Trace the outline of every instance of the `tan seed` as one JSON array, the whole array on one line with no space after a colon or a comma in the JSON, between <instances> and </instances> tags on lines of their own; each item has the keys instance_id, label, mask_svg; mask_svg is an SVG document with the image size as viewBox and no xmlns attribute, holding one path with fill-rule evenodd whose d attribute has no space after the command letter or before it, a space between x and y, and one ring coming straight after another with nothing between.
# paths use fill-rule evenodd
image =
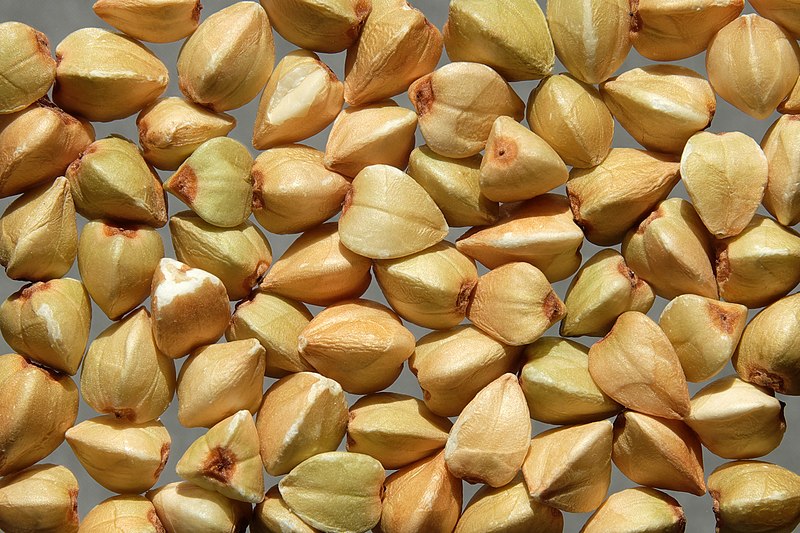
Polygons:
<instances>
[{"instance_id":1,"label":"tan seed","mask_svg":"<svg viewBox=\"0 0 800 533\"><path fill-rule=\"evenodd\" d=\"M209 109L183 98L169 97L157 100L142 110L136 119L139 135L139 144L146 161L157 168L165 170L175 170L201 145L212 138L225 136L232 131L236 124L236 118L223 113L215 113Z\"/></svg>"},{"instance_id":2,"label":"tan seed","mask_svg":"<svg viewBox=\"0 0 800 533\"><path fill-rule=\"evenodd\" d=\"M462 325L448 330L432 332L422 337L417 343L415 351L409 360L409 367L416 376L422 389L424 402L431 411L440 416L458 416L468 403L487 385L504 374L510 372L515 373L519 366L520 347L508 346L494 339L473 325Z\"/></svg>"},{"instance_id":3,"label":"tan seed","mask_svg":"<svg viewBox=\"0 0 800 533\"><path fill-rule=\"evenodd\" d=\"M744 0L674 0L667 3L656 0L638 0L632 15L634 19L635 30L632 36L634 46L641 55L654 61L670 61L688 58L704 51L717 32L743 12Z\"/></svg>"},{"instance_id":4,"label":"tan seed","mask_svg":"<svg viewBox=\"0 0 800 533\"><path fill-rule=\"evenodd\" d=\"M446 418L437 416L429 410L421 400L406 395L387 392L383 392L364 396L355 402L350 410L347 426L347 448L349 452L363 453L378 459L386 469L395 469L404 467L434 454L445 446L452 423Z\"/></svg>"},{"instance_id":5,"label":"tan seed","mask_svg":"<svg viewBox=\"0 0 800 533\"><path fill-rule=\"evenodd\" d=\"M591 512L601 504L607 493L611 478L612 426L607 420L576 426L567 426L546 431L535 436L532 440L522 470L530 496L538 502L569 512Z\"/></svg>"},{"instance_id":6,"label":"tan seed","mask_svg":"<svg viewBox=\"0 0 800 533\"><path fill-rule=\"evenodd\" d=\"M589 423L609 417L620 411L622 407L605 394L594 382L589 372L589 349L583 345L573 341L556 337L543 337L526 347L524 353L526 360L520 374L520 384L525 395L532 418L550 424L560 425Z\"/></svg>"},{"instance_id":7,"label":"tan seed","mask_svg":"<svg viewBox=\"0 0 800 533\"><path fill-rule=\"evenodd\" d=\"M152 336L150 314L142 307L107 328L91 343L83 362L80 384L82 397L87 404L100 413L108 413L132 423L142 423L157 419L167 408L173 398L176 382L174 362L157 348Z\"/></svg>"},{"instance_id":8,"label":"tan seed","mask_svg":"<svg viewBox=\"0 0 800 533\"><path fill-rule=\"evenodd\" d=\"M623 490L610 496L589 519L581 530L581 533L604 533L610 531L622 533L636 533L642 531L652 531L662 533L684 533L687 521L685 514L678 501L666 494L657 490L645 487L637 487Z\"/></svg>"},{"instance_id":9,"label":"tan seed","mask_svg":"<svg viewBox=\"0 0 800 533\"><path fill-rule=\"evenodd\" d=\"M786 429L786 423L783 412L784 404L775 398L771 390L748 383L734 376L728 376L717 380L704 387L692 398L690 415L686 418L686 422L698 435L706 448L718 456L730 459L743 459L764 456L779 446Z\"/></svg>"},{"instance_id":10,"label":"tan seed","mask_svg":"<svg viewBox=\"0 0 800 533\"><path fill-rule=\"evenodd\" d=\"M323 375L337 381L345 391L355 394L365 394L385 389L395 381L403 368L403 364L413 353L415 340L413 334L403 326L398 316L381 304L366 300L349 300L331 306L316 315L300 335L298 341L299 351L303 358Z\"/></svg>"},{"instance_id":11,"label":"tan seed","mask_svg":"<svg viewBox=\"0 0 800 533\"><path fill-rule=\"evenodd\" d=\"M137 307L149 296L154 273L164 255L164 246L160 234L152 227L141 225L125 225L108 221L94 220L83 226L78 245L78 266L81 278L93 300L110 319L116 320ZM112 270L108 265L115 265Z\"/></svg>"},{"instance_id":12,"label":"tan seed","mask_svg":"<svg viewBox=\"0 0 800 533\"><path fill-rule=\"evenodd\" d=\"M256 116L252 141L255 148L261 150L305 139L317 134L327 127L336 117L343 105L343 85L329 67L315 54L306 50L298 50L289 53L280 61L271 75L262 95Z\"/></svg>"},{"instance_id":13,"label":"tan seed","mask_svg":"<svg viewBox=\"0 0 800 533\"><path fill-rule=\"evenodd\" d=\"M467 311L467 317L478 327L505 344L521 346L529 344L541 337L548 328L559 321L564 315L565 307L542 272L528 263L510 263L496 268L479 278Z\"/></svg>"},{"instance_id":14,"label":"tan seed","mask_svg":"<svg viewBox=\"0 0 800 533\"><path fill-rule=\"evenodd\" d=\"M340 211L347 193L350 189L350 183L341 175L324 167L324 153L304 145L288 145L269 149L256 158L251 172L254 184L252 209L258 223L271 233L283 234L307 231L317 227Z\"/></svg>"},{"instance_id":15,"label":"tan seed","mask_svg":"<svg viewBox=\"0 0 800 533\"><path fill-rule=\"evenodd\" d=\"M261 4L267 11L270 21L277 32L286 40L304 49L328 53L340 52L356 43L362 28L372 8L370 0L326 0L321 3L315 0L261 0ZM308 28L315 28L312 33Z\"/></svg>"},{"instance_id":16,"label":"tan seed","mask_svg":"<svg viewBox=\"0 0 800 533\"><path fill-rule=\"evenodd\" d=\"M254 99L266 84L274 65L274 43L269 19L263 8L258 3L241 1L220 10L208 17L184 43L177 61L180 91L188 98L217 112L239 108Z\"/></svg>"},{"instance_id":17,"label":"tan seed","mask_svg":"<svg viewBox=\"0 0 800 533\"><path fill-rule=\"evenodd\" d=\"M5 477L0 484L0 528L9 533L23 533L31 531L74 533L78 531L79 516L77 511L78 483L74 475L64 466L41 464Z\"/></svg>"},{"instance_id":18,"label":"tan seed","mask_svg":"<svg viewBox=\"0 0 800 533\"><path fill-rule=\"evenodd\" d=\"M568 0L550 0L547 5L547 20L551 30L556 54L569 72L586 83L595 84L605 81L620 67L625 60L631 47L631 34L636 31L636 19L630 15L632 8L626 0L592 0L585 2L575 2Z\"/></svg>"},{"instance_id":19,"label":"tan seed","mask_svg":"<svg viewBox=\"0 0 800 533\"><path fill-rule=\"evenodd\" d=\"M252 511L251 504L230 499L215 491L205 489L189 482L178 482L169 484L147 492L146 497L151 501L164 528L167 532L187 533L209 529L213 531L231 531L244 530L249 522Z\"/></svg>"},{"instance_id":20,"label":"tan seed","mask_svg":"<svg viewBox=\"0 0 800 533\"><path fill-rule=\"evenodd\" d=\"M800 137L800 117L793 115L780 117L769 129L762 140L761 145L767 159L769 172L767 185L763 200L764 207L782 224L786 226L793 226L800 222L800 164L800 155L795 149L797 141Z\"/></svg>"},{"instance_id":21,"label":"tan seed","mask_svg":"<svg viewBox=\"0 0 800 533\"><path fill-rule=\"evenodd\" d=\"M242 410L255 413L261 403L265 360L265 350L256 339L246 339L206 346L194 351L182 365L177 382L178 412L178 420L184 427L211 427Z\"/></svg>"},{"instance_id":22,"label":"tan seed","mask_svg":"<svg viewBox=\"0 0 800 533\"><path fill-rule=\"evenodd\" d=\"M450 2L448 18L443 30L444 41L449 59L454 62L471 61L488 65L510 81L539 79L550 74L554 65L554 50L549 29L544 14L538 5L520 0L505 0L494 2L483 2L479 0L457 0Z\"/></svg>"},{"instance_id":23,"label":"tan seed","mask_svg":"<svg viewBox=\"0 0 800 533\"><path fill-rule=\"evenodd\" d=\"M667 197L680 178L680 168L676 156L627 148L614 148L602 163L590 169L572 168L567 186L567 192L575 221L583 230L588 240L598 245L607 246L621 242L626 232L649 213L658 203Z\"/></svg>"},{"instance_id":24,"label":"tan seed","mask_svg":"<svg viewBox=\"0 0 800 533\"><path fill-rule=\"evenodd\" d=\"M458 62L448 64L414 82L408 89L409 97L419 116L420 129L428 147L440 155L456 158L470 157L483 150L495 119L499 116L508 116L518 121L523 118L524 104L504 79L488 66L469 62Z\"/></svg>"},{"instance_id":25,"label":"tan seed","mask_svg":"<svg viewBox=\"0 0 800 533\"><path fill-rule=\"evenodd\" d=\"M91 318L91 303L86 290L79 280L64 278L28 285L13 294L0 305L0 331L8 344L13 350L55 370L72 375L76 374L89 338Z\"/></svg>"},{"instance_id":26,"label":"tan seed","mask_svg":"<svg viewBox=\"0 0 800 533\"><path fill-rule=\"evenodd\" d=\"M690 427L681 421L654 417L633 411L624 411L618 415L614 424L614 439L612 457L615 465L632 481L647 486L686 492L700 496L704 495L706 490L704 479L702 449L700 440Z\"/></svg>"},{"instance_id":27,"label":"tan seed","mask_svg":"<svg viewBox=\"0 0 800 533\"><path fill-rule=\"evenodd\" d=\"M73 117L57 107L46 98L42 98L27 108L19 112L0 116L0 197L12 196L64 174L67 168L95 138L94 130L90 123L82 119Z\"/></svg>"},{"instance_id":28,"label":"tan seed","mask_svg":"<svg viewBox=\"0 0 800 533\"><path fill-rule=\"evenodd\" d=\"M687 380L691 382L700 382L708 380L720 372L731 358L738 344L747 321L747 307L738 304L723 302L692 294L686 294L675 297L664 309L659 320L659 325L669 339L677 354Z\"/></svg>"},{"instance_id":29,"label":"tan seed","mask_svg":"<svg viewBox=\"0 0 800 533\"><path fill-rule=\"evenodd\" d=\"M498 220L499 204L488 199L482 192L480 182L480 168L482 159L480 155L458 159L441 156L423 144L411 152L407 173L424 188L441 210L449 227L477 226L490 224Z\"/></svg>"},{"instance_id":30,"label":"tan seed","mask_svg":"<svg viewBox=\"0 0 800 533\"><path fill-rule=\"evenodd\" d=\"M484 387L467 405L459 415L451 430L445 446L444 455L448 470L454 475L471 483L481 482L494 487L500 487L513 480L523 463L530 444L531 422L525 398L514 374L504 374Z\"/></svg>"},{"instance_id":31,"label":"tan seed","mask_svg":"<svg viewBox=\"0 0 800 533\"><path fill-rule=\"evenodd\" d=\"M362 170L352 182L352 189L348 192L338 224L342 244L357 254L374 259L391 259L406 256L423 250L443 240L447 234L448 228L443 215L424 188L402 171L387 165L373 165Z\"/></svg>"},{"instance_id":32,"label":"tan seed","mask_svg":"<svg viewBox=\"0 0 800 533\"><path fill-rule=\"evenodd\" d=\"M627 311L637 311L645 313L651 308L655 298L654 290L628 266L621 254L613 250L601 250L582 266L571 282L564 301L565 311L560 330L561 336L603 336L608 333L619 315Z\"/></svg>"},{"instance_id":33,"label":"tan seed","mask_svg":"<svg viewBox=\"0 0 800 533\"><path fill-rule=\"evenodd\" d=\"M11 279L41 280L45 281L61 277L69 271L77 253L77 224L69 181L62 177L57 179L51 184L43 184L24 194L10 203L0 218L0 262L5 268L6 274Z\"/></svg>"},{"instance_id":34,"label":"tan seed","mask_svg":"<svg viewBox=\"0 0 800 533\"><path fill-rule=\"evenodd\" d=\"M585 235L575 223L566 196L548 193L518 204L512 204L503 211L499 220L490 226L473 228L457 240L456 246L459 251L477 260L490 269L512 262L527 262L540 269L551 283L571 276L579 267L581 260L580 250Z\"/></svg>"},{"instance_id":35,"label":"tan seed","mask_svg":"<svg viewBox=\"0 0 800 533\"><path fill-rule=\"evenodd\" d=\"M326 223L304 233L294 241L266 274L260 285L261 289L314 305L326 306L344 300L360 297L366 290L372 279L370 272L372 261L351 251L342 244L336 223Z\"/></svg>"},{"instance_id":36,"label":"tan seed","mask_svg":"<svg viewBox=\"0 0 800 533\"><path fill-rule=\"evenodd\" d=\"M257 428L263 465L268 474L275 476L287 474L302 462L320 453L335 451L345 435L348 417L347 403L343 389L336 381L312 372L299 372L285 377L273 384L264 395L257 419Z\"/></svg>"},{"instance_id":37,"label":"tan seed","mask_svg":"<svg viewBox=\"0 0 800 533\"><path fill-rule=\"evenodd\" d=\"M0 24L0 49L2 57L0 64L0 114L13 113L24 109L46 95L55 80L56 64L51 55L48 39L44 34L25 24L18 22L9 21Z\"/></svg>"},{"instance_id":38,"label":"tan seed","mask_svg":"<svg viewBox=\"0 0 800 533\"><path fill-rule=\"evenodd\" d=\"M66 439L75 455L92 478L108 490L123 494L131 494L140 493L150 489L158 480L168 460L171 446L171 439L167 430L161 422L156 420L139 424L116 418L111 414L86 420L66 431Z\"/></svg>"},{"instance_id":39,"label":"tan seed","mask_svg":"<svg viewBox=\"0 0 800 533\"><path fill-rule=\"evenodd\" d=\"M590 348L589 357L589 371L593 379L606 394L627 408L650 415L673 419L681 419L689 414L690 406L687 385L679 360L667 337L655 322L642 313L630 311L620 316L609 334Z\"/></svg>"},{"instance_id":40,"label":"tan seed","mask_svg":"<svg viewBox=\"0 0 800 533\"><path fill-rule=\"evenodd\" d=\"M718 31L709 44L706 56L706 67L708 78L716 93L742 111L758 119L767 118L787 96L794 86L800 73L800 52L796 41L774 22L754 14L749 14L735 19Z\"/></svg>"},{"instance_id":41,"label":"tan seed","mask_svg":"<svg viewBox=\"0 0 800 533\"><path fill-rule=\"evenodd\" d=\"M544 79L529 95L526 117L531 129L551 146L567 165L579 168L593 167L601 163L611 150L614 131L614 119L595 87L578 80L568 74L559 74ZM572 117L580 117L579 122Z\"/></svg>"},{"instance_id":42,"label":"tan seed","mask_svg":"<svg viewBox=\"0 0 800 533\"><path fill-rule=\"evenodd\" d=\"M196 30L199 20L202 7L200 0L97 0L92 7L95 14L112 26L131 36L145 41L161 43L177 41L186 37Z\"/></svg>"},{"instance_id":43,"label":"tan seed","mask_svg":"<svg viewBox=\"0 0 800 533\"><path fill-rule=\"evenodd\" d=\"M402 318L421 326L433 329L446 329L457 325L462 322L466 315L471 296L478 280L478 274L474 261L457 250L454 245L445 240L420 252L399 259L383 260L376 260L373 267L377 281L387 301Z\"/></svg>"},{"instance_id":44,"label":"tan seed","mask_svg":"<svg viewBox=\"0 0 800 533\"><path fill-rule=\"evenodd\" d=\"M414 148L417 116L413 111L399 106L392 100L385 100L375 103L348 107L340 112L334 122L327 141L324 160L325 168L349 177L355 177L368 166L381 164L403 169L407 166L410 154Z\"/></svg>"},{"instance_id":45,"label":"tan seed","mask_svg":"<svg viewBox=\"0 0 800 533\"><path fill-rule=\"evenodd\" d=\"M169 82L168 69L153 52L131 37L98 28L83 28L69 34L57 46L55 52L57 64L55 86L53 92L53 98L57 105L69 112L80 115L89 120L105 122L129 117L154 101L165 91Z\"/></svg>"},{"instance_id":46,"label":"tan seed","mask_svg":"<svg viewBox=\"0 0 800 533\"><path fill-rule=\"evenodd\" d=\"M800 337L800 326L796 317L800 316L800 294L794 294L783 298L768 306L752 319L745 329L738 348L733 358L733 364L736 371L742 378L752 383L766 387L783 394L800 395L800 372L798 364Z\"/></svg>"},{"instance_id":47,"label":"tan seed","mask_svg":"<svg viewBox=\"0 0 800 533\"><path fill-rule=\"evenodd\" d=\"M371 13L364 24L359 40L348 49L345 67L344 96L347 103L354 106L375 102L392 97L406 90L413 81L433 71L440 59L443 47L442 35L437 28L426 19L425 15L404 0L373 0Z\"/></svg>"},{"instance_id":48,"label":"tan seed","mask_svg":"<svg viewBox=\"0 0 800 533\"><path fill-rule=\"evenodd\" d=\"M717 521L717 527L720 533L743 533L762 529L779 533L789 533L795 530L800 521L800 476L778 465L757 461L737 461L722 465L713 471L708 480L709 493L713 500L713 508Z\"/></svg>"}]
</instances>

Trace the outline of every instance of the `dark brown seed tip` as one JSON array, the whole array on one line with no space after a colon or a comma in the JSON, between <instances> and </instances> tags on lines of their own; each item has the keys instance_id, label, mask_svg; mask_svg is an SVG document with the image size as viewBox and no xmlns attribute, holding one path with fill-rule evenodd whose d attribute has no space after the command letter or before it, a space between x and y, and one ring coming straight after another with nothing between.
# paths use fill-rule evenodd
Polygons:
<instances>
[{"instance_id":1,"label":"dark brown seed tip","mask_svg":"<svg viewBox=\"0 0 800 533\"><path fill-rule=\"evenodd\" d=\"M206 460L201 467L201 472L206 476L226 484L229 483L235 472L237 467L237 459L235 454L230 449L219 446L211 450Z\"/></svg>"},{"instance_id":2,"label":"dark brown seed tip","mask_svg":"<svg viewBox=\"0 0 800 533\"><path fill-rule=\"evenodd\" d=\"M170 179L167 184L170 191L187 203L190 204L194 201L197 195L198 178L194 170L189 165L184 165Z\"/></svg>"},{"instance_id":3,"label":"dark brown seed tip","mask_svg":"<svg viewBox=\"0 0 800 533\"><path fill-rule=\"evenodd\" d=\"M419 115L422 116L429 112L434 102L434 92L432 86L432 79L431 75L428 75L415 82L412 87L410 96L412 103L415 107Z\"/></svg>"}]
</instances>

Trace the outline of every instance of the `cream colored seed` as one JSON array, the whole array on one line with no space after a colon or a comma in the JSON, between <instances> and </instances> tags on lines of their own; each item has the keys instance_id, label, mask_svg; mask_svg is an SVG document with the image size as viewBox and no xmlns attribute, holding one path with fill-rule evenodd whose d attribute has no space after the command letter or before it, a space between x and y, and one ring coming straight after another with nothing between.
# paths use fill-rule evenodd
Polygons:
<instances>
[{"instance_id":1,"label":"cream colored seed","mask_svg":"<svg viewBox=\"0 0 800 533\"><path fill-rule=\"evenodd\" d=\"M402 169L406 168L411 152L414 148L417 123L417 115L412 110L399 106L392 100L384 100L379 102L358 106L350 106L339 113L334 122L327 141L324 160L325 168L352 178L371 165L387 165Z\"/></svg>"},{"instance_id":2,"label":"cream colored seed","mask_svg":"<svg viewBox=\"0 0 800 533\"><path fill-rule=\"evenodd\" d=\"M253 510L250 503L230 499L215 491L206 489L189 482L179 482L170 484L148 491L146 496L151 502L164 529L178 533L186 533L205 529L215 531L230 531L245 530Z\"/></svg>"},{"instance_id":3,"label":"cream colored seed","mask_svg":"<svg viewBox=\"0 0 800 533\"><path fill-rule=\"evenodd\" d=\"M181 477L203 488L214 490L227 497L237 501L257 503L264 498L264 485L259 445L259 438L251 413L243 409L212 426L209 431L191 444L176 465L176 473Z\"/></svg>"},{"instance_id":4,"label":"cream colored seed","mask_svg":"<svg viewBox=\"0 0 800 533\"><path fill-rule=\"evenodd\" d=\"M158 57L135 39L99 28L82 28L70 34L59 43L55 51L57 61L56 80L53 96L55 103L67 111L80 115L89 120L105 122L125 118L134 114L157 99L166 89L169 82L168 70Z\"/></svg>"},{"instance_id":5,"label":"cream colored seed","mask_svg":"<svg viewBox=\"0 0 800 533\"><path fill-rule=\"evenodd\" d=\"M126 34L141 40L160 43L177 41L188 36L197 28L202 7L200 0L97 0L92 7L95 14L108 23Z\"/></svg>"},{"instance_id":6,"label":"cream colored seed","mask_svg":"<svg viewBox=\"0 0 800 533\"><path fill-rule=\"evenodd\" d=\"M0 482L0 526L6 533L24 533L28 531L37 531L74 533L78 531L79 516L77 511L78 483L74 475L66 467L47 464L41 464L2 478Z\"/></svg>"},{"instance_id":7,"label":"cream colored seed","mask_svg":"<svg viewBox=\"0 0 800 533\"><path fill-rule=\"evenodd\" d=\"M140 493L150 489L158 480L168 460L171 447L171 437L162 423L156 420L138 424L119 419L112 415L106 415L86 420L66 431L66 439L78 459L89 474L100 484L111 491L126 494Z\"/></svg>"},{"instance_id":8,"label":"cream colored seed","mask_svg":"<svg viewBox=\"0 0 800 533\"><path fill-rule=\"evenodd\" d=\"M183 98L169 97L160 99L143 109L139 114L136 121L139 133L139 144L146 161L159 169L175 170L201 145L212 138L224 136L231 132L236 124L235 117L222 113L215 113L208 109Z\"/></svg>"},{"instance_id":9,"label":"cream colored seed","mask_svg":"<svg viewBox=\"0 0 800 533\"><path fill-rule=\"evenodd\" d=\"M44 34L20 22L3 22L0 26L0 88L0 114L14 113L27 107L46 94L55 80L56 64L51 56L48 39Z\"/></svg>"},{"instance_id":10,"label":"cream colored seed","mask_svg":"<svg viewBox=\"0 0 800 533\"><path fill-rule=\"evenodd\" d=\"M350 188L350 182L343 176L324 167L324 152L304 145L294 144L272 148L262 153L256 158L251 171L253 182L253 213L259 224L271 233L284 234L313 230L340 211L343 202ZM304 208L297 209L301 202Z\"/></svg>"},{"instance_id":11,"label":"cream colored seed","mask_svg":"<svg viewBox=\"0 0 800 533\"><path fill-rule=\"evenodd\" d=\"M270 77L261 97L255 123L252 139L254 147L260 150L305 139L318 133L334 120L343 106L343 85L329 67L323 63L315 53L304 50L298 50L288 54L280 61Z\"/></svg>"},{"instance_id":12,"label":"cream colored seed","mask_svg":"<svg viewBox=\"0 0 800 533\"><path fill-rule=\"evenodd\" d=\"M407 173L426 190L442 212L449 227L476 226L491 224L497 220L499 211L499 203L490 200L482 193L480 168L483 158L479 155L459 159L445 157L436 153L425 144L414 149L411 153Z\"/></svg>"},{"instance_id":13,"label":"cream colored seed","mask_svg":"<svg viewBox=\"0 0 800 533\"><path fill-rule=\"evenodd\" d=\"M265 364L265 350L256 339L245 339L206 346L195 350L184 362L177 380L178 420L186 427L210 427L244 409L254 414L260 405Z\"/></svg>"},{"instance_id":14,"label":"cream colored seed","mask_svg":"<svg viewBox=\"0 0 800 533\"><path fill-rule=\"evenodd\" d=\"M186 41L181 49L177 62L180 89L190 100L219 112L238 108L254 99L266 84L274 64L274 44L268 15L258 3L241 1L229 6L208 17Z\"/></svg>"},{"instance_id":15,"label":"cream colored seed","mask_svg":"<svg viewBox=\"0 0 800 533\"><path fill-rule=\"evenodd\" d=\"M160 261L164 255L164 246L160 234L153 228L141 225L126 225L103 221L90 221L83 227L78 244L78 268L87 290L98 307L112 320L118 319L141 304L150 294L152 279ZM109 264L116 265L113 270L108 269Z\"/></svg>"},{"instance_id":16,"label":"cream colored seed","mask_svg":"<svg viewBox=\"0 0 800 533\"><path fill-rule=\"evenodd\" d=\"M287 474L300 463L318 454L336 450L346 432L348 416L345 395L341 386L335 381L313 372L298 372L282 378L272 385L264 395L258 414L256 425L259 437L262 461L265 469L271 475Z\"/></svg>"},{"instance_id":17,"label":"cream colored seed","mask_svg":"<svg viewBox=\"0 0 800 533\"><path fill-rule=\"evenodd\" d=\"M270 245L263 233L254 225L248 221L231 228L221 228L208 223L192 212L185 211L170 218L169 226L173 245L177 259L193 267L204 270L216 276L223 282L230 300L238 300L247 297L269 267L272 261L272 253Z\"/></svg>"},{"instance_id":18,"label":"cream colored seed","mask_svg":"<svg viewBox=\"0 0 800 533\"><path fill-rule=\"evenodd\" d=\"M64 174L67 168L95 139L94 129L88 121L71 116L53 104L47 98L42 98L28 107L18 112L0 116L0 197L12 196L32 187L46 182Z\"/></svg>"},{"instance_id":19,"label":"cream colored seed","mask_svg":"<svg viewBox=\"0 0 800 533\"><path fill-rule=\"evenodd\" d=\"M62 177L57 179L51 184L44 184L29 191L13 201L6 209L0 220L0 262L5 268L7 276L13 279L43 281L61 277L69 271L77 253L77 224L74 205L68 180Z\"/></svg>"},{"instance_id":20,"label":"cream colored seed","mask_svg":"<svg viewBox=\"0 0 800 533\"><path fill-rule=\"evenodd\" d=\"M135 531L139 533L161 533L165 530L153 504L144 497L137 495L123 495L106 499L89 511L81 522L79 532L84 533L106 533L111 527L118 531Z\"/></svg>"}]
</instances>

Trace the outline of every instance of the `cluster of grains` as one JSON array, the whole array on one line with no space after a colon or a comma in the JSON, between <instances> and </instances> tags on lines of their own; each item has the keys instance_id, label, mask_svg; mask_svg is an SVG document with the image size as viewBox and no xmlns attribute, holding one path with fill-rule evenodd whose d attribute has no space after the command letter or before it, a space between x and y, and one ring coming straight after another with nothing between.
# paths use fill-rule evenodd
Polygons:
<instances>
[{"instance_id":1,"label":"cluster of grains","mask_svg":"<svg viewBox=\"0 0 800 533\"><path fill-rule=\"evenodd\" d=\"M93 12L119 32L93 27L72 32L51 51L46 36L22 22L0 23L0 198L15 197L0 218L0 262L9 278L26 283L0 305L0 331L13 352L0 358L0 527L5 533L210 532L456 533L561 532L566 513L591 513L582 532L683 532L687 517L670 490L708 498L720 532L792 532L800 522L800 475L775 464L755 460L778 448L787 429L780 395L800 395L800 279L800 69L800 1L749 0L757 14L743 15L745 0L548 0L544 11L532 0L452 0L442 31L404 0L269 0L236 2L202 17L199 0L96 0ZM116 495L79 515L77 478L63 465L38 464L65 441L90 477ZM760 143L740 131L710 133L718 96L756 120L780 114ZM173 442L160 418L174 400L181 426L205 429L176 462L180 482L158 485ZM142 41L165 43L184 40L177 62L180 95L165 97L170 70ZM250 148L227 136L237 125L232 112L259 97ZM96 139L92 123L124 119L137 114L138 142L118 136ZM419 385L417 397L390 390L407 365ZM316 54L347 52L343 82ZM300 234L275 261L266 234ZM613 466L638 486L609 494ZM705 73L667 63L705 53ZM613 147L615 124L625 130L642 148ZM652 63L618 73L633 47ZM300 49L276 59L273 31ZM324 152L298 143L330 128ZM509 82L541 80L525 102ZM113 322L92 337L92 306ZM702 449L729 461L707 474ZM79 396L98 416L77 423ZM374 278L386 304L363 298ZM669 301L657 322L648 316L658 297ZM464 506L464 483L483 485ZM167 195L189 208L172 215ZM562 299L552 284L571 279ZM391 100L406 92L413 110ZM585 240L599 247L584 262ZM469 227L452 242L445 240L456 227ZM711 531L712 523L695 523L691 531ZM76 261L80 279L65 278ZM687 383L707 382L692 396ZM264 472L281 480L268 489ZM735 374L718 376L731 361ZM681 182L688 199L672 190Z\"/></svg>"}]
</instances>

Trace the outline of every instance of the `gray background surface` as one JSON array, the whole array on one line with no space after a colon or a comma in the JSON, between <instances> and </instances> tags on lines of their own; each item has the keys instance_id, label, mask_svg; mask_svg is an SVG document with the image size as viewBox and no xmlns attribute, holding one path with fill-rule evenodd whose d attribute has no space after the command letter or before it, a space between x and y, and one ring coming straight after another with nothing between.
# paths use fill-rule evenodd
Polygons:
<instances>
[{"instance_id":1,"label":"gray background surface","mask_svg":"<svg viewBox=\"0 0 800 533\"><path fill-rule=\"evenodd\" d=\"M0 0L0 22L14 20L26 23L45 33L50 40L51 50L68 34L80 28L92 26L110 28L92 12L90 0ZM65 442L43 462L66 465L75 473L80 485L79 511L82 517L97 503L114 495L96 483L86 472ZM800 457L797 452L800 435L800 400L784 396L780 400L787 402L786 415L788 429L780 448L761 459L779 464L796 472L800 471ZM763 121L754 120L718 97L716 115L709 131L742 131L760 142L767 129L778 117L777 113ZM206 430L199 428L183 428L177 421L177 397L162 418L172 437L172 449L169 461L159 481L159 486L179 479L174 471L176 463L188 446ZM686 493L668 492L684 506L688 521L687 532L706 532L715 530L710 496L697 497ZM170 84L164 96L180 96L175 66L181 42L168 44L144 43L158 55L170 70ZM246 106L228 113L237 118L237 126L230 135L249 147L253 124L258 102L258 97ZM115 133L137 142L138 138L134 116L120 121L94 124L98 140ZM421 11L441 30L447 18L448 0L408 0ZM390 390L421 397L420 386L407 368ZM297 235L281 236L267 234L275 259L279 258ZM564 513L564 532L577 532L590 514ZM321 58L343 79L345 53L335 54L321 54ZM97 307L93 305L92 339L111 323ZM614 468L609 494L636 485ZM25 285L0 274L0 295L3 299ZM214 12L234 3L234 0L205 0L201 21ZM637 143L616 123L614 145L620 147L638 147ZM618 73L653 62L641 57L633 48L628 58ZM287 53L297 48L275 33L276 63ZM678 63L705 74L705 53ZM704 449L706 477L716 467L725 462ZM524 101L539 82L512 83L519 95ZM329 128L304 143L324 151ZM386 303L374 280L364 297ZM78 422L98 415L81 400ZM658 297L649 314L656 321L667 301ZM182 202L168 195L170 214L186 209ZM587 241L582 250L584 262L600 249ZM175 257L165 227L162 231L167 256ZM555 291L563 300L569 281L555 283ZM478 487L465 484L464 501L466 505ZM465 232L467 228L456 228L450 231L449 241L453 241ZM688 197L680 182L670 196ZM413 109L404 93L395 99L400 105ZM551 427L534 421L533 432L538 433ZM406 323L418 338L428 331ZM6 342L0 338L0 353L11 352ZM66 276L75 278L79 277L76 263ZM689 384L690 393L694 394L703 384ZM718 377L734 374L730 364ZM4 210L11 199L0 199L0 209ZM583 338L577 340L590 346L596 339ZM555 73L566 72L561 63L556 63ZM272 486L278 479L268 477L266 487ZM557 324L546 334L558 335ZM267 377L264 390L275 381ZM351 405L357 397L348 394L348 400ZM754 12L751 6L746 5L744 13ZM425 142L417 132L418 146ZM162 179L166 179L170 172L160 172ZM444 53L440 65L449 62ZM536 0L544 10L545 0ZM314 314L321 309L309 306ZM562 187L555 192L565 193ZM79 218L79 226L86 222ZM254 156L259 153L251 148Z\"/></svg>"}]
</instances>

